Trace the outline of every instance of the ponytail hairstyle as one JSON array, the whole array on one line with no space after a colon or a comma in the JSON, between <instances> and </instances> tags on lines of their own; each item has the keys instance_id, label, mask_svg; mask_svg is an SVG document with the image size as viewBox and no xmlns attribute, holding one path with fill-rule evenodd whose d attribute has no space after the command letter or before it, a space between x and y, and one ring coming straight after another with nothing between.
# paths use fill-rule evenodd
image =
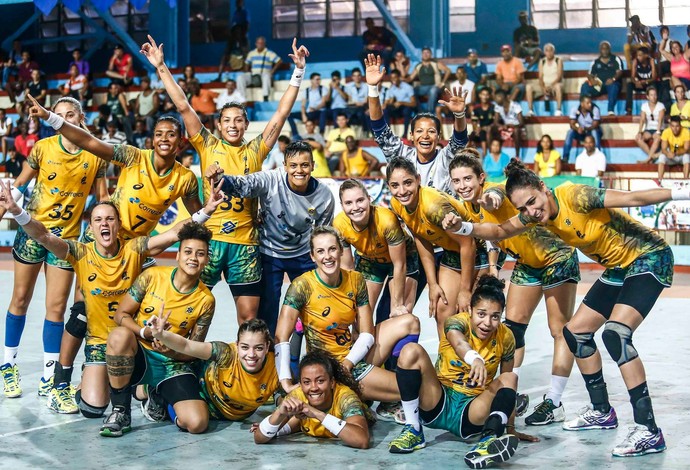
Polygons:
<instances>
[{"instance_id":1,"label":"ponytail hairstyle","mask_svg":"<svg viewBox=\"0 0 690 470\"><path fill-rule=\"evenodd\" d=\"M479 178L484 172L479 152L474 148L464 148L455 152L455 155L449 166L449 173L456 168L471 168L476 176Z\"/></svg>"},{"instance_id":2,"label":"ponytail hairstyle","mask_svg":"<svg viewBox=\"0 0 690 470\"><path fill-rule=\"evenodd\" d=\"M245 333L260 333L264 336L264 340L268 345L269 350L271 350L273 342L267 325L264 320L258 319L253 319L245 321L241 324L238 330L237 337L237 342L239 342L241 335Z\"/></svg>"},{"instance_id":3,"label":"ponytail hairstyle","mask_svg":"<svg viewBox=\"0 0 690 470\"><path fill-rule=\"evenodd\" d=\"M81 117L78 127L90 133L85 121L85 117L82 106L80 102L74 98L70 96L65 96L58 99L54 104L52 108L53 112L59 104L63 103L67 103L73 106L75 112L77 112Z\"/></svg>"},{"instance_id":4,"label":"ponytail hairstyle","mask_svg":"<svg viewBox=\"0 0 690 470\"><path fill-rule=\"evenodd\" d=\"M339 189L339 197L342 203L343 193L347 190L357 188L361 189L364 194L369 197L368 191L362 182L358 179L351 178L343 181Z\"/></svg>"},{"instance_id":5,"label":"ponytail hairstyle","mask_svg":"<svg viewBox=\"0 0 690 470\"><path fill-rule=\"evenodd\" d=\"M472 308L482 300L490 301L498 303L501 307L502 311L505 307L506 301L504 291L505 285L505 281L502 280L488 274L484 274L479 279L472 295L470 304Z\"/></svg>"},{"instance_id":6,"label":"ponytail hairstyle","mask_svg":"<svg viewBox=\"0 0 690 470\"><path fill-rule=\"evenodd\" d=\"M323 367L329 377L334 379L338 383L345 385L351 389L361 398L361 391L358 382L353 378L351 374L347 373L339 361L338 361L331 355L325 351L317 349L306 354L299 363L300 381L301 383L301 374L303 369L308 366L319 365Z\"/></svg>"},{"instance_id":7,"label":"ponytail hairstyle","mask_svg":"<svg viewBox=\"0 0 690 470\"><path fill-rule=\"evenodd\" d=\"M504 172L507 178L505 185L506 192L509 198L514 190L527 187L530 187L541 191L543 183L539 177L531 170L525 167L523 163L516 158L512 158L510 162L506 167Z\"/></svg>"},{"instance_id":8,"label":"ponytail hairstyle","mask_svg":"<svg viewBox=\"0 0 690 470\"><path fill-rule=\"evenodd\" d=\"M394 171L398 169L402 169L414 177L420 176L417 171L413 162L403 157L395 157L387 163L386 172L386 181L389 181Z\"/></svg>"}]
</instances>

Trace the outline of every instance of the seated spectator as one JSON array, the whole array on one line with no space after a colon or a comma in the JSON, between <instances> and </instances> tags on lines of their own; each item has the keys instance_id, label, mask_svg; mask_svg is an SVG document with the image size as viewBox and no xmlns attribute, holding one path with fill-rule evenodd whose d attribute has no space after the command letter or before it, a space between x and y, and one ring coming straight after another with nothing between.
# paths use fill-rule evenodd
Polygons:
<instances>
[{"instance_id":1,"label":"seated spectator","mask_svg":"<svg viewBox=\"0 0 690 470\"><path fill-rule=\"evenodd\" d=\"M496 81L499 88L505 91L510 101L519 101L523 96L525 91L524 74L525 70L522 61L512 55L512 49L510 45L503 45L501 48L501 54L502 58L496 65Z\"/></svg>"},{"instance_id":2,"label":"seated spectator","mask_svg":"<svg viewBox=\"0 0 690 470\"><path fill-rule=\"evenodd\" d=\"M191 99L191 94L188 87L188 83L187 80L182 77L181 77L177 79L177 82L180 87L184 93L188 101Z\"/></svg>"},{"instance_id":3,"label":"seated spectator","mask_svg":"<svg viewBox=\"0 0 690 470\"><path fill-rule=\"evenodd\" d=\"M672 78L672 83L674 87L678 85L684 85L686 89L690 87L690 47L684 51L680 42L678 41L671 41L670 52L666 52L666 44L670 40L665 37L662 41L660 52L670 63L670 67Z\"/></svg>"},{"instance_id":4,"label":"seated spectator","mask_svg":"<svg viewBox=\"0 0 690 470\"><path fill-rule=\"evenodd\" d=\"M64 85L62 91L62 96L69 96L79 101L84 109L87 102L91 97L89 82L87 76L80 73L78 66L75 63L70 66L68 81Z\"/></svg>"},{"instance_id":5,"label":"seated spectator","mask_svg":"<svg viewBox=\"0 0 690 470\"><path fill-rule=\"evenodd\" d=\"M314 177L330 177L331 173L325 155L325 141L323 135L316 131L316 125L314 121L309 119L304 122L305 132L298 136L293 134L293 139L299 139L308 143L312 148L314 163L314 169L311 174Z\"/></svg>"},{"instance_id":6,"label":"seated spectator","mask_svg":"<svg viewBox=\"0 0 690 470\"><path fill-rule=\"evenodd\" d=\"M390 70L390 65L393 55L393 49L397 40L396 36L384 26L376 26L373 18L366 18L365 21L366 30L362 33L363 45L363 49L360 55L360 62L362 62L370 53L381 56L384 66Z\"/></svg>"},{"instance_id":7,"label":"seated spectator","mask_svg":"<svg viewBox=\"0 0 690 470\"><path fill-rule=\"evenodd\" d=\"M581 86L581 95L589 96L593 98L606 94L608 97L608 115L614 115L616 104L621 87L621 78L623 71L623 65L620 59L616 56L611 54L611 44L607 41L601 41L599 49L600 55L592 64L586 81Z\"/></svg>"},{"instance_id":8,"label":"seated spectator","mask_svg":"<svg viewBox=\"0 0 690 470\"><path fill-rule=\"evenodd\" d=\"M105 132L107 122L110 121L111 117L110 113L111 113L110 107L106 104L98 105L98 114L93 120L92 124L95 128L95 134L99 135Z\"/></svg>"},{"instance_id":9,"label":"seated spectator","mask_svg":"<svg viewBox=\"0 0 690 470\"><path fill-rule=\"evenodd\" d=\"M243 71L245 67L246 56L248 51L246 32L243 33L242 29L236 26L231 26L230 35L226 43L226 46L219 65L218 75L215 81L222 82L222 75L227 66L231 72L236 72Z\"/></svg>"},{"instance_id":10,"label":"seated spectator","mask_svg":"<svg viewBox=\"0 0 690 470\"><path fill-rule=\"evenodd\" d=\"M132 138L132 145L138 148L143 148L145 143L146 138L152 137L150 132L148 130L146 122L144 119L137 119L135 123L135 127Z\"/></svg>"},{"instance_id":11,"label":"seated spectator","mask_svg":"<svg viewBox=\"0 0 690 470\"><path fill-rule=\"evenodd\" d=\"M280 135L277 140L278 145L273 147L264 161L261 170L264 171L268 171L277 168L283 167L285 160L284 154L286 147L290 144L291 140L288 136Z\"/></svg>"},{"instance_id":12,"label":"seated spectator","mask_svg":"<svg viewBox=\"0 0 690 470\"><path fill-rule=\"evenodd\" d=\"M521 11L518 18L521 25L513 31L513 39L516 57L525 60L528 69L534 66L539 60L541 56L539 33L536 27L529 24L529 17L527 11Z\"/></svg>"},{"instance_id":13,"label":"seated spectator","mask_svg":"<svg viewBox=\"0 0 690 470\"><path fill-rule=\"evenodd\" d=\"M121 86L116 80L110 83L106 97L106 104L110 109L111 120L116 121L118 127L124 131L128 141L131 141L132 131L132 125L129 117L130 111L126 96Z\"/></svg>"},{"instance_id":14,"label":"seated spectator","mask_svg":"<svg viewBox=\"0 0 690 470\"><path fill-rule=\"evenodd\" d=\"M687 88L682 84L674 86L674 93L676 101L671 107L669 115L672 116L680 116L682 127L690 128L690 102L687 98Z\"/></svg>"},{"instance_id":15,"label":"seated spectator","mask_svg":"<svg viewBox=\"0 0 690 470\"><path fill-rule=\"evenodd\" d=\"M465 99L467 113L471 116L472 104L474 100L475 83L467 79L467 76L465 70L462 66L458 66L455 73L456 80L450 83L448 87L451 91L456 89L467 93ZM435 111L437 118L443 122L442 118L445 114L452 118L452 113L444 106L440 106L437 102Z\"/></svg>"},{"instance_id":16,"label":"seated spectator","mask_svg":"<svg viewBox=\"0 0 690 470\"><path fill-rule=\"evenodd\" d=\"M329 98L329 94L327 88L321 84L321 75L315 72L310 75L310 86L302 91L301 119L303 123L308 120L312 120L319 123L319 132L323 134L326 124L326 111ZM299 134L294 119L298 113L291 113L288 121L293 135Z\"/></svg>"},{"instance_id":17,"label":"seated spectator","mask_svg":"<svg viewBox=\"0 0 690 470\"><path fill-rule=\"evenodd\" d=\"M635 58L632 63L631 70L631 77L627 84L626 91L626 114L631 116L632 112L633 93L646 91L648 87L656 82L657 78L657 71L656 64L649 54L649 50L646 46L642 46L637 49Z\"/></svg>"},{"instance_id":18,"label":"seated spectator","mask_svg":"<svg viewBox=\"0 0 690 470\"><path fill-rule=\"evenodd\" d=\"M508 139L512 139L514 144L516 158L521 159L521 154L520 154L522 143L526 138L525 124L521 106L517 102L509 100L506 93L503 89L498 89L495 94L495 105L494 126L492 130L493 138L497 138L503 142Z\"/></svg>"},{"instance_id":19,"label":"seated spectator","mask_svg":"<svg viewBox=\"0 0 690 470\"><path fill-rule=\"evenodd\" d=\"M690 130L681 126L681 121L679 116L671 116L668 128L664 130L661 136L661 153L658 163L658 178L662 179L664 175L666 165L672 166L682 164L683 166L683 178L687 180L690 176Z\"/></svg>"},{"instance_id":20,"label":"seated spectator","mask_svg":"<svg viewBox=\"0 0 690 470\"><path fill-rule=\"evenodd\" d=\"M347 109L348 118L351 125L360 125L365 132L369 129L368 120L366 117L366 113L368 106L368 86L363 80L362 71L358 68L354 68L351 73L352 80L345 85L345 93L349 96L349 101Z\"/></svg>"},{"instance_id":21,"label":"seated spectator","mask_svg":"<svg viewBox=\"0 0 690 470\"><path fill-rule=\"evenodd\" d=\"M415 88L415 95L419 104L420 111L422 111L421 104L422 98L426 98L427 104L425 111L430 113L434 113L436 108L439 94L443 88L451 73L446 65L433 59L431 49L427 47L422 49L422 60L415 68L407 80L408 83L413 83L416 79L420 82Z\"/></svg>"},{"instance_id":22,"label":"seated spectator","mask_svg":"<svg viewBox=\"0 0 690 470\"><path fill-rule=\"evenodd\" d=\"M580 97L580 105L576 108L572 110L569 116L570 122L570 129L566 136L562 157L565 162L569 161L570 151L574 142L582 142L588 136L592 136L597 148L601 147L602 132L600 127L601 121L601 117L599 109L597 105L593 104L591 97L584 95Z\"/></svg>"},{"instance_id":23,"label":"seated spectator","mask_svg":"<svg viewBox=\"0 0 690 470\"><path fill-rule=\"evenodd\" d=\"M26 121L18 124L19 134L15 137L14 146L17 152L23 156L28 157L34 145L39 139L38 132L37 134L38 129L33 133L29 133L29 125Z\"/></svg>"},{"instance_id":24,"label":"seated spectator","mask_svg":"<svg viewBox=\"0 0 690 470\"><path fill-rule=\"evenodd\" d=\"M578 176L593 177L602 177L606 169L606 157L596 146L595 139L590 134L584 138L583 145L584 149L577 157L575 163L576 173Z\"/></svg>"},{"instance_id":25,"label":"seated spectator","mask_svg":"<svg viewBox=\"0 0 690 470\"><path fill-rule=\"evenodd\" d=\"M201 85L197 79L194 79L188 82L188 86L192 96L190 103L191 107L198 114L201 121L206 127L211 127L216 109L215 100L219 94L208 89L201 88Z\"/></svg>"},{"instance_id":26,"label":"seated spectator","mask_svg":"<svg viewBox=\"0 0 690 470\"><path fill-rule=\"evenodd\" d=\"M19 81L25 84L32 80L32 72L35 70L39 70L39 64L32 59L30 52L26 50L22 52L22 62L17 65L17 72Z\"/></svg>"},{"instance_id":27,"label":"seated spectator","mask_svg":"<svg viewBox=\"0 0 690 470\"><path fill-rule=\"evenodd\" d=\"M195 69L193 65L189 64L184 67L183 72L182 78L184 78L188 83L192 81L193 80L197 80L195 73Z\"/></svg>"},{"instance_id":28,"label":"seated spectator","mask_svg":"<svg viewBox=\"0 0 690 470\"><path fill-rule=\"evenodd\" d=\"M190 153L185 153L180 156L177 159L184 168L190 169L192 166L194 162L194 155Z\"/></svg>"},{"instance_id":29,"label":"seated spectator","mask_svg":"<svg viewBox=\"0 0 690 470\"><path fill-rule=\"evenodd\" d=\"M464 69L469 80L475 83L478 92L487 85L488 75L488 70L486 64L479 60L477 50L472 48L468 49L468 60L463 66Z\"/></svg>"},{"instance_id":30,"label":"seated spectator","mask_svg":"<svg viewBox=\"0 0 690 470\"><path fill-rule=\"evenodd\" d=\"M554 148L553 141L550 135L544 134L537 145L537 152L534 158L534 171L541 178L557 176L561 173L562 165L562 161L560 153Z\"/></svg>"},{"instance_id":31,"label":"seated spectator","mask_svg":"<svg viewBox=\"0 0 690 470\"><path fill-rule=\"evenodd\" d=\"M153 148L153 142L152 137L147 137L145 140L143 148L147 150L152 150Z\"/></svg>"},{"instance_id":32,"label":"seated spectator","mask_svg":"<svg viewBox=\"0 0 690 470\"><path fill-rule=\"evenodd\" d=\"M390 71L394 70L398 70L400 72L402 80L406 80L409 75L410 59L406 55L404 51L400 50L394 54L393 59L390 64Z\"/></svg>"},{"instance_id":33,"label":"seated spectator","mask_svg":"<svg viewBox=\"0 0 690 470\"><path fill-rule=\"evenodd\" d=\"M105 71L106 75L121 85L127 86L131 83L136 74L133 65L133 58L129 53L125 53L123 46L118 44L114 48L114 52L109 61L108 69Z\"/></svg>"},{"instance_id":34,"label":"seated spectator","mask_svg":"<svg viewBox=\"0 0 690 470\"><path fill-rule=\"evenodd\" d=\"M417 107L417 102L414 90L410 84L401 81L400 73L396 69L390 73L391 86L388 91L386 100L384 103L384 117L389 124L392 118L404 118L404 127L403 136L407 136L409 125L414 111Z\"/></svg>"},{"instance_id":35,"label":"seated spectator","mask_svg":"<svg viewBox=\"0 0 690 470\"><path fill-rule=\"evenodd\" d=\"M489 147L489 151L483 159L483 166L484 172L489 178L500 179L504 178L504 169L510 162L510 157L502 151L502 143L500 139L496 138L492 138Z\"/></svg>"},{"instance_id":36,"label":"seated spectator","mask_svg":"<svg viewBox=\"0 0 690 470\"><path fill-rule=\"evenodd\" d=\"M12 49L8 52L8 56L2 63L2 87L4 88L9 82L10 77L17 76L18 71L17 66L23 61L22 52L23 54L21 43L19 40L15 39L12 44Z\"/></svg>"},{"instance_id":37,"label":"seated spectator","mask_svg":"<svg viewBox=\"0 0 690 470\"><path fill-rule=\"evenodd\" d=\"M14 144L14 140L12 136L13 132L13 122L11 118L7 114L5 109L0 108L0 141L1 151L4 159L8 158L7 157L8 148L12 148Z\"/></svg>"},{"instance_id":38,"label":"seated spectator","mask_svg":"<svg viewBox=\"0 0 690 470\"><path fill-rule=\"evenodd\" d=\"M237 103L246 104L246 98L237 88L236 81L232 79L227 79L225 89L220 93L216 99L216 108L219 112L225 105L233 102Z\"/></svg>"},{"instance_id":39,"label":"seated spectator","mask_svg":"<svg viewBox=\"0 0 690 470\"><path fill-rule=\"evenodd\" d=\"M331 73L331 81L329 86L330 90L329 95L329 101L326 113L326 120L335 123L335 117L340 114L345 114L347 117L347 105L349 98L344 86L341 82L342 75L338 70Z\"/></svg>"},{"instance_id":40,"label":"seated spectator","mask_svg":"<svg viewBox=\"0 0 690 470\"><path fill-rule=\"evenodd\" d=\"M255 45L255 49L251 50L247 55L245 63L245 73L237 75L237 84L238 88L243 95L247 97L246 87L261 87L264 101L268 101L271 91L273 77L276 71L282 62L281 58L273 51L266 47L266 38L260 35L256 40Z\"/></svg>"},{"instance_id":41,"label":"seated spectator","mask_svg":"<svg viewBox=\"0 0 690 470\"><path fill-rule=\"evenodd\" d=\"M26 84L26 88L28 93L40 104L44 106L46 101L48 89L47 83L41 74L40 70L36 69L31 71L31 78Z\"/></svg>"},{"instance_id":42,"label":"seated spectator","mask_svg":"<svg viewBox=\"0 0 690 470\"><path fill-rule=\"evenodd\" d=\"M73 60L68 64L68 71L71 75L71 70L72 66L76 66L78 70L78 75L83 75L88 79L90 76L90 65L88 61L82 58L81 50L77 48L72 51L72 56Z\"/></svg>"},{"instance_id":43,"label":"seated spectator","mask_svg":"<svg viewBox=\"0 0 690 470\"><path fill-rule=\"evenodd\" d=\"M472 109L472 120L473 130L469 140L472 140L482 151L482 155L486 155L487 151L487 141L491 134L491 129L494 124L496 114L494 105L491 101L491 93L490 88L484 86L478 93L479 103Z\"/></svg>"},{"instance_id":44,"label":"seated spectator","mask_svg":"<svg viewBox=\"0 0 690 470\"><path fill-rule=\"evenodd\" d=\"M526 97L529 109L528 116L534 116L533 100L540 96L544 96L546 111L550 113L550 102L552 98L556 98L556 109L554 113L555 116L562 116L562 101L563 63L560 57L555 55L555 46L548 42L544 47L544 54L546 55L539 60L538 71L538 87L528 84L526 86Z\"/></svg>"},{"instance_id":45,"label":"seated spectator","mask_svg":"<svg viewBox=\"0 0 690 470\"><path fill-rule=\"evenodd\" d=\"M141 91L137 96L134 109L135 113L135 119L145 121L145 128L148 130L154 129L155 121L160 106L160 102L158 94L155 90L151 88L151 80L147 75L141 78ZM142 145L137 144L137 147L142 147Z\"/></svg>"},{"instance_id":46,"label":"seated spectator","mask_svg":"<svg viewBox=\"0 0 690 470\"><path fill-rule=\"evenodd\" d=\"M627 64L630 68L631 71L635 69L631 68L631 63L634 59L639 48L644 47L648 50L650 55L653 55L657 49L657 43L653 33L649 27L641 23L640 19L638 15L634 15L629 18L631 24L627 36L627 40L624 46L624 52Z\"/></svg>"},{"instance_id":47,"label":"seated spectator","mask_svg":"<svg viewBox=\"0 0 690 470\"><path fill-rule=\"evenodd\" d=\"M13 178L17 178L21 173L25 165L28 165L26 157L17 152L14 147L10 147L7 154L4 162L5 170Z\"/></svg>"},{"instance_id":48,"label":"seated spectator","mask_svg":"<svg viewBox=\"0 0 690 470\"><path fill-rule=\"evenodd\" d=\"M377 175L379 169L382 165L375 157L366 151L359 147L359 141L352 136L348 136L345 141L346 149L341 155L336 176L352 177L354 178L371 176L376 173Z\"/></svg>"},{"instance_id":49,"label":"seated spectator","mask_svg":"<svg viewBox=\"0 0 690 470\"><path fill-rule=\"evenodd\" d=\"M641 110L639 130L636 136L636 144L643 150L647 156L645 163L653 163L656 158L656 154L659 148L665 115L665 108L663 104L658 102L657 91L652 85L646 89L647 100L642 106Z\"/></svg>"},{"instance_id":50,"label":"seated spectator","mask_svg":"<svg viewBox=\"0 0 690 470\"><path fill-rule=\"evenodd\" d=\"M325 149L325 155L330 170L332 174L338 167L338 162L342 153L346 151L347 147L345 141L348 136L355 137L354 131L348 124L346 113L341 113L336 116L336 126L327 135Z\"/></svg>"},{"instance_id":51,"label":"seated spectator","mask_svg":"<svg viewBox=\"0 0 690 470\"><path fill-rule=\"evenodd\" d=\"M107 143L114 145L124 144L128 142L127 138L124 132L118 130L117 123L114 121L109 121L106 125L106 131L101 135L101 140Z\"/></svg>"}]
</instances>

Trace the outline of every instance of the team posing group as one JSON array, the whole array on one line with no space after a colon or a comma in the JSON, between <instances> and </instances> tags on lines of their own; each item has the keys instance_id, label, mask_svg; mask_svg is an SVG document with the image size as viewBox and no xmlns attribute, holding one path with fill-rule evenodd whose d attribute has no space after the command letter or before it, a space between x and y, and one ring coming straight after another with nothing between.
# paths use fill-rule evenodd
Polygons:
<instances>
[{"instance_id":1,"label":"team posing group","mask_svg":"<svg viewBox=\"0 0 690 470\"><path fill-rule=\"evenodd\" d=\"M454 115L454 129L447 145L439 150L440 122L433 114L418 114L411 123L410 146L394 134L384 119L378 94L385 73L379 57L371 55L365 61L371 129L387 160L386 179L392 195L391 209L372 205L364 185L354 178L341 183L339 195L342 211L335 219L332 191L310 175L314 167L311 146L299 140L287 146L283 169L259 171L297 99L309 51L294 40L290 56L295 66L289 85L265 130L249 143L243 139L249 122L243 106L232 102L221 109L216 136L204 127L164 63L163 48L150 37L141 50L158 72L183 121L204 170L203 207L196 177L174 160L182 129L177 120L162 117L154 127L153 150L104 143L85 131L83 110L75 99L60 98L50 113L34 101L30 112L58 130L58 135L37 142L20 177L0 187L0 215L9 210L19 225L14 246L14 290L7 314L2 372L6 397L21 396L17 353L38 272L45 264L46 314L43 331L44 371L37 391L54 411L104 419L100 435L118 437L131 430L131 399L139 400L145 417L157 422L169 418L180 428L194 434L206 431L210 419L244 420L275 398L275 411L251 429L258 445L294 432L341 440L351 447L368 448L373 415L364 403L378 401L377 416L405 424L388 448L394 453L408 453L426 446L422 426L448 431L463 439L478 435L480 440L465 456L466 465L476 469L507 460L515 453L519 440L537 440L514 430L515 414L526 411L525 397L517 393L528 323L543 296L554 348L550 389L525 421L529 426L562 422L565 430L614 429L619 422L609 401L594 333L603 326L602 340L619 367L630 396L635 425L613 455L628 456L664 451L666 442L656 424L643 365L631 338L673 276L673 255L664 240L619 209L690 197L688 190L659 189L625 192L566 183L552 190L516 160L506 170L506 184L487 183L477 151L466 148L465 96L458 90L447 91L440 103ZM223 277L233 294L239 328L236 343L204 342L216 308L211 290ZM412 309L426 286L429 293L429 314L435 317L439 342L436 364L418 343L420 324ZM591 404L567 421L561 398L575 360L584 377ZM573 316L579 271L575 247L606 268ZM150 235L163 213L176 201L194 215L161 235ZM507 297L497 274L507 254L516 260ZM116 191L109 196L103 179L108 161L122 168ZM153 257L179 241L176 267L156 266ZM78 389L70 384L75 358L85 338L85 363ZM100 201L87 210L88 228L79 240L81 220L92 187ZM25 210L16 204L33 178L37 180ZM66 324L63 320L75 272L77 288ZM291 282L282 305L278 302L285 273ZM308 354L300 359L302 337Z\"/></svg>"}]
</instances>

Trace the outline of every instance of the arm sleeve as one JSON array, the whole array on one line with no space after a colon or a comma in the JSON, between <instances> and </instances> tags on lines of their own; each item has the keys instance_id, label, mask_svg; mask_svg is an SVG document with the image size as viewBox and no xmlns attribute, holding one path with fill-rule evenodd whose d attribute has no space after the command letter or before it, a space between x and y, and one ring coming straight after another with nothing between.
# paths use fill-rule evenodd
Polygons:
<instances>
[{"instance_id":1,"label":"arm sleeve","mask_svg":"<svg viewBox=\"0 0 690 470\"><path fill-rule=\"evenodd\" d=\"M372 121L372 130L374 133L375 140L382 151L387 161L389 161L394 158L401 155L404 145L400 137L393 133L390 127L386 122L384 118L376 121Z\"/></svg>"},{"instance_id":2,"label":"arm sleeve","mask_svg":"<svg viewBox=\"0 0 690 470\"><path fill-rule=\"evenodd\" d=\"M456 315L450 317L445 321L444 328L444 332L447 334L449 331L454 330L461 332L463 335L467 335L470 327L466 320L463 317Z\"/></svg>"},{"instance_id":3,"label":"arm sleeve","mask_svg":"<svg viewBox=\"0 0 690 470\"><path fill-rule=\"evenodd\" d=\"M124 145L118 144L114 146L112 161L113 165L114 164L121 167L129 167L139 162L141 157L142 151L135 147L128 145Z\"/></svg>"},{"instance_id":4,"label":"arm sleeve","mask_svg":"<svg viewBox=\"0 0 690 470\"><path fill-rule=\"evenodd\" d=\"M151 280L150 274L145 271L138 276L133 284L130 288L128 292L129 294L136 302L141 303L145 297L148 286Z\"/></svg>"},{"instance_id":5,"label":"arm sleeve","mask_svg":"<svg viewBox=\"0 0 690 470\"><path fill-rule=\"evenodd\" d=\"M275 185L279 183L278 178L281 178L275 169L270 171L262 171L243 176L224 175L224 179L222 189L227 195L238 197L257 197L267 195L271 188Z\"/></svg>"},{"instance_id":6,"label":"arm sleeve","mask_svg":"<svg viewBox=\"0 0 690 470\"><path fill-rule=\"evenodd\" d=\"M283 304L291 307L300 312L307 304L311 293L311 289L308 283L304 279L296 278L290 285L286 293Z\"/></svg>"},{"instance_id":7,"label":"arm sleeve","mask_svg":"<svg viewBox=\"0 0 690 470\"><path fill-rule=\"evenodd\" d=\"M356 289L356 303L358 307L362 307L369 304L368 292L364 278L361 274L357 272L352 272L356 277L355 281Z\"/></svg>"},{"instance_id":8,"label":"arm sleeve","mask_svg":"<svg viewBox=\"0 0 690 470\"><path fill-rule=\"evenodd\" d=\"M601 188L596 188L586 185L574 185L569 194L570 203L576 212L583 213L591 212L592 210L604 208L605 189Z\"/></svg>"}]
</instances>

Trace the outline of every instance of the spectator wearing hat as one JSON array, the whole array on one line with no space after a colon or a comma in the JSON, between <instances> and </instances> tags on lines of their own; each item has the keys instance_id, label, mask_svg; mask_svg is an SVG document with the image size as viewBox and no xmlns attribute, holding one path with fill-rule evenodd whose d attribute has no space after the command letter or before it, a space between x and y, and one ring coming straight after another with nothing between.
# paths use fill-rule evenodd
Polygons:
<instances>
[{"instance_id":1,"label":"spectator wearing hat","mask_svg":"<svg viewBox=\"0 0 690 470\"><path fill-rule=\"evenodd\" d=\"M611 54L611 44L607 41L601 41L599 48L600 55L592 64L587 79L581 86L581 94L595 98L606 94L608 97L608 115L615 115L615 107L619 93L621 89L621 78L623 71L623 64L619 57Z\"/></svg>"},{"instance_id":2,"label":"spectator wearing hat","mask_svg":"<svg viewBox=\"0 0 690 470\"><path fill-rule=\"evenodd\" d=\"M520 11L518 18L521 25L514 30L513 37L515 52L517 57L525 60L529 68L533 67L538 61L542 54L539 48L540 43L538 29L534 26L529 24L528 11Z\"/></svg>"},{"instance_id":3,"label":"spectator wearing hat","mask_svg":"<svg viewBox=\"0 0 690 470\"><path fill-rule=\"evenodd\" d=\"M630 25L627 36L627 41L624 46L624 50L627 66L632 68L632 63L636 55L636 51L641 47L646 47L651 55L653 55L657 49L657 44L655 36L649 27L641 23L640 19L638 15L634 15L629 18Z\"/></svg>"},{"instance_id":4,"label":"spectator wearing hat","mask_svg":"<svg viewBox=\"0 0 690 470\"><path fill-rule=\"evenodd\" d=\"M521 99L525 91L524 74L525 70L521 60L513 56L511 45L504 44L501 48L501 53L502 59L496 64L496 81L499 88L505 91L508 97L512 101L517 101Z\"/></svg>"},{"instance_id":5,"label":"spectator wearing hat","mask_svg":"<svg viewBox=\"0 0 690 470\"><path fill-rule=\"evenodd\" d=\"M463 66L465 70L467 77L470 81L474 82L477 88L477 92L487 86L488 71L486 64L479 60L477 50L472 48L467 51L468 56L467 61Z\"/></svg>"}]
</instances>

